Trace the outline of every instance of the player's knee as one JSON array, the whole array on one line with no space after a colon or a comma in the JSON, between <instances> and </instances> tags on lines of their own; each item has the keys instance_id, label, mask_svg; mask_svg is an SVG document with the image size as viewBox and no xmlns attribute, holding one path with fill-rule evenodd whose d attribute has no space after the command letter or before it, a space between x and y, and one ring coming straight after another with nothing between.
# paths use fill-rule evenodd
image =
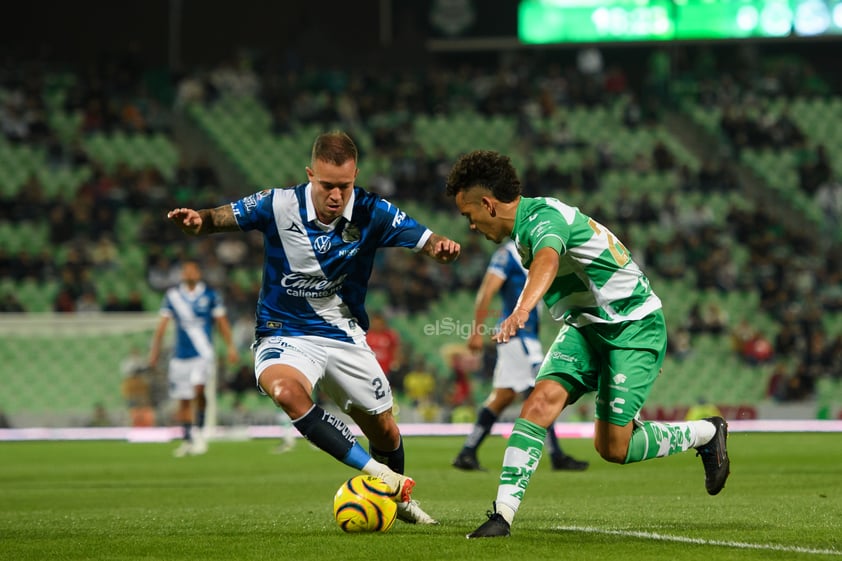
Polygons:
<instances>
[{"instance_id":1,"label":"player's knee","mask_svg":"<svg viewBox=\"0 0 842 561\"><path fill-rule=\"evenodd\" d=\"M563 406L563 401L558 400L555 396L544 393L533 392L530 396L524 403L521 414L521 417L531 420L542 426L549 426L560 413Z\"/></svg>"},{"instance_id":2,"label":"player's knee","mask_svg":"<svg viewBox=\"0 0 842 561\"><path fill-rule=\"evenodd\" d=\"M309 396L301 389L299 384L289 379L279 379L273 382L270 393L270 396L277 406L288 412L296 406L300 406L302 399L308 400Z\"/></svg>"},{"instance_id":3,"label":"player's knee","mask_svg":"<svg viewBox=\"0 0 842 561\"><path fill-rule=\"evenodd\" d=\"M621 464L624 464L627 456L627 445L624 447L614 443L609 443L605 444L595 441L595 448L598 454L604 459L609 462Z\"/></svg>"}]
</instances>

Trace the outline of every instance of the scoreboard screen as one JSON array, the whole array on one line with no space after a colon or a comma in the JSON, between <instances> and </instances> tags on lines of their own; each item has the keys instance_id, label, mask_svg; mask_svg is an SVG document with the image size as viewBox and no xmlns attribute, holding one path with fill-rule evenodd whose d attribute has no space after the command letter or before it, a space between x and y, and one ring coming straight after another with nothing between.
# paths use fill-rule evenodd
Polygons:
<instances>
[{"instance_id":1,"label":"scoreboard screen","mask_svg":"<svg viewBox=\"0 0 842 561\"><path fill-rule=\"evenodd\" d=\"M518 11L518 37L521 42L530 44L725 39L801 36L842 35L842 0L521 0Z\"/></svg>"}]
</instances>

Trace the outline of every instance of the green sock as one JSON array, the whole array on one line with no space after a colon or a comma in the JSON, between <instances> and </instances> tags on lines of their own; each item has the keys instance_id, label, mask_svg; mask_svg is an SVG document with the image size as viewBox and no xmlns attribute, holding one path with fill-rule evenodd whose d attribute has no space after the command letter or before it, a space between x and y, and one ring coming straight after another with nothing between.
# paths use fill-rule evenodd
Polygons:
<instances>
[{"instance_id":1,"label":"green sock","mask_svg":"<svg viewBox=\"0 0 842 561\"><path fill-rule=\"evenodd\" d=\"M647 421L635 426L630 441L625 464L676 454L696 445L698 434L694 423L673 423L669 424Z\"/></svg>"},{"instance_id":2,"label":"green sock","mask_svg":"<svg viewBox=\"0 0 842 561\"><path fill-rule=\"evenodd\" d=\"M499 482L496 505L504 505L512 510L512 514L517 511L532 475L539 464L542 453L544 440L547 432L545 428L519 417L515 423L505 451Z\"/></svg>"}]
</instances>

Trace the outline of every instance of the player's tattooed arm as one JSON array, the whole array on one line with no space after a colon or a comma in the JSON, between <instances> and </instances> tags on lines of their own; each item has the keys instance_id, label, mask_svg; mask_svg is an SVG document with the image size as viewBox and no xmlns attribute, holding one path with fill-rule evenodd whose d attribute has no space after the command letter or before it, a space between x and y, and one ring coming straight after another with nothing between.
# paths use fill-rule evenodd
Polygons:
<instances>
[{"instance_id":1,"label":"player's tattooed arm","mask_svg":"<svg viewBox=\"0 0 842 561\"><path fill-rule=\"evenodd\" d=\"M225 205L210 209L197 210L185 208L174 209L168 213L167 217L187 234L194 235L203 235L221 232L239 231L240 229L235 219L231 205Z\"/></svg>"}]
</instances>

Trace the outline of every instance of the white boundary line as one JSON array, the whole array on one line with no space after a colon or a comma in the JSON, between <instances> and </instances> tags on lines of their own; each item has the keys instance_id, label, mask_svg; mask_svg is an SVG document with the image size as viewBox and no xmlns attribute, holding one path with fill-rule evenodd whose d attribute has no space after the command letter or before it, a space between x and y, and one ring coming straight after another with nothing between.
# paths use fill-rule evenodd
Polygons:
<instances>
[{"instance_id":1,"label":"white boundary line","mask_svg":"<svg viewBox=\"0 0 842 561\"><path fill-rule=\"evenodd\" d=\"M585 526L559 526L555 529L563 531L584 533L601 534L652 540L683 543L699 545L709 545L741 549L763 550L822 555L842 556L842 550L828 549L819 549L771 544L763 544L717 540L660 534L656 533L626 530L618 530Z\"/></svg>"},{"instance_id":2,"label":"white boundary line","mask_svg":"<svg viewBox=\"0 0 842 561\"><path fill-rule=\"evenodd\" d=\"M75 440L126 440L132 442L166 442L181 438L181 427L164 427L136 428L129 427L75 428L39 427L11 429L0 429L0 441ZM819 432L842 433L842 420L729 420L729 433L746 432ZM468 423L400 423L401 433L406 436L464 436L470 434L474 424ZM242 438L281 438L281 428L277 425L254 425L243 427L215 427L210 435L212 439ZM594 431L593 422L556 422L556 433L559 438L592 438ZM495 423L491 434L509 437L514 423ZM349 428L357 437L362 434L356 425L350 423Z\"/></svg>"}]
</instances>

